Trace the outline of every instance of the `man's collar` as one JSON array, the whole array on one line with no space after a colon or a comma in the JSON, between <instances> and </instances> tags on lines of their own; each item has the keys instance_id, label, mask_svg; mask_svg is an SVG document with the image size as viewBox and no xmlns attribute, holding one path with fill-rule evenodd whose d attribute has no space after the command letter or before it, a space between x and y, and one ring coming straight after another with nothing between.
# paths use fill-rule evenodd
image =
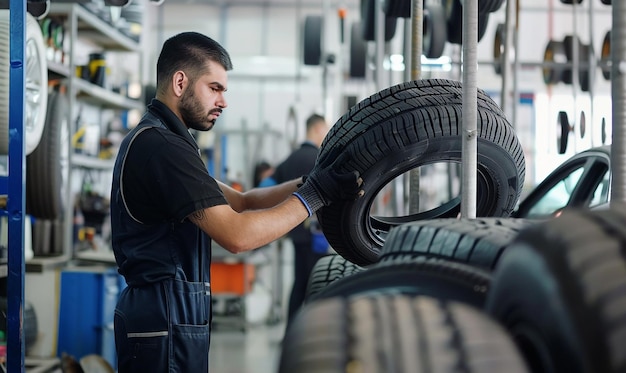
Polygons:
<instances>
[{"instance_id":1,"label":"man's collar","mask_svg":"<svg viewBox=\"0 0 626 373\"><path fill-rule=\"evenodd\" d=\"M169 107L162 102L154 98L153 98L147 109L160 119L167 128L174 133L183 137L197 148L198 148L196 141L190 133L188 129L185 125L174 113Z\"/></svg>"}]
</instances>

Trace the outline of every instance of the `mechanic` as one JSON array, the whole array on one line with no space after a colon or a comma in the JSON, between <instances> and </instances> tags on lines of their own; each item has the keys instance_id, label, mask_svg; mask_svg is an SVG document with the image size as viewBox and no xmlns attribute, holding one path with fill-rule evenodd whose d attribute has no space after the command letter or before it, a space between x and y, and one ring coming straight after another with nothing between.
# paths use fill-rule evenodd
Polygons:
<instances>
[{"instance_id":1,"label":"mechanic","mask_svg":"<svg viewBox=\"0 0 626 373\"><path fill-rule=\"evenodd\" d=\"M328 255L329 244L319 228L319 224L314 216L305 221L289 232L288 236L292 241L294 248L294 280L289 299L287 318L287 328L304 302L307 287L311 271L321 257ZM276 183L284 182L295 178L299 175L307 174L313 169L322 143L329 130L328 124L325 118L318 114L311 114L306 121L306 136L304 142L276 167L275 171L269 178Z\"/></svg>"},{"instance_id":2,"label":"mechanic","mask_svg":"<svg viewBox=\"0 0 626 373\"><path fill-rule=\"evenodd\" d=\"M207 36L193 32L185 32L172 37L165 42L157 62L157 92L136 128L129 132L121 144L114 168L111 199L112 245L119 273L123 275L128 285L121 293L114 315L115 338L119 372L208 372L211 313L210 282L211 239L234 254L264 246L284 235L318 210L334 200L357 197L362 182L357 172L339 172L334 164L320 164L307 175L275 186L239 192L212 178L200 156L200 150L189 130L209 131L227 105L224 94L227 89L227 71L232 69L230 57L222 46Z\"/></svg>"}]
</instances>

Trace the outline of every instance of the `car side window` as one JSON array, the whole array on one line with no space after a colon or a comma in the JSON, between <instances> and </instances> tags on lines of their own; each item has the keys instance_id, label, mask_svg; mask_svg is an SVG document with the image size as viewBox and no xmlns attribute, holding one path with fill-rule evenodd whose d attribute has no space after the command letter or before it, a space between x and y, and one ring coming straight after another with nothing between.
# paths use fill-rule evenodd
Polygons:
<instances>
[{"instance_id":1,"label":"car side window","mask_svg":"<svg viewBox=\"0 0 626 373\"><path fill-rule=\"evenodd\" d=\"M589 207L595 207L603 204L608 202L610 186L610 173L607 167L604 173L602 180L598 185L595 190L592 196Z\"/></svg>"},{"instance_id":2,"label":"car side window","mask_svg":"<svg viewBox=\"0 0 626 373\"><path fill-rule=\"evenodd\" d=\"M583 173L584 167L582 166L575 169L557 183L543 195L529 211L527 216L532 218L535 217L544 217L549 216L561 209L567 206L571 196Z\"/></svg>"}]
</instances>

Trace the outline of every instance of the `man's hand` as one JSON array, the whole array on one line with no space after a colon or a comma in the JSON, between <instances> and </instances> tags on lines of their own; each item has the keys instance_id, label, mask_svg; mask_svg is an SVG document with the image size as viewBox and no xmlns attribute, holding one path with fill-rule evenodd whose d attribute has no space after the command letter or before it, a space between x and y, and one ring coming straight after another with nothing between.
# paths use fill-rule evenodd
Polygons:
<instances>
[{"instance_id":1,"label":"man's hand","mask_svg":"<svg viewBox=\"0 0 626 373\"><path fill-rule=\"evenodd\" d=\"M294 193L303 203L308 210L310 215L314 214L320 207L328 206L335 201L359 198L364 193L361 188L363 181L360 176L358 171L343 172L338 170L340 164L344 164L341 160L345 157L340 157L332 164L326 167L318 164L306 178L302 186Z\"/></svg>"}]
</instances>

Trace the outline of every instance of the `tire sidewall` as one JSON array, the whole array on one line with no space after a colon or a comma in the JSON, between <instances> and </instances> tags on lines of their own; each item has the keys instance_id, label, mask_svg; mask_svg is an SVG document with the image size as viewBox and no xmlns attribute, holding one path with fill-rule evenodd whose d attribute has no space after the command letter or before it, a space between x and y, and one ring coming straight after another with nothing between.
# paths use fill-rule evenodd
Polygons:
<instances>
[{"instance_id":1,"label":"tire sidewall","mask_svg":"<svg viewBox=\"0 0 626 373\"><path fill-rule=\"evenodd\" d=\"M365 196L353 201L343 201L336 204L341 204L342 216L339 220L351 240L358 243L356 247L369 248L367 252L362 251L373 262L377 260L380 248L385 241L372 228L370 220L370 210L378 192L394 178L414 168L419 161L419 166L433 163L447 161L461 161L461 140L459 136L451 136L422 141L387 154L364 170L358 170L361 174ZM479 173L488 173L491 180L510 180L506 191L507 195L505 199L493 197L484 183L478 183L486 187L479 188L477 199L477 216L508 216L514 207L516 200L517 173L512 158L506 162L502 159L502 151L497 145L489 141L478 139L479 147L478 163ZM494 201L507 201L507 205L501 204L495 206L487 207ZM320 221L324 222L324 208L318 214ZM342 168L346 170L350 169L348 158ZM361 221L354 221L354 216L361 217ZM351 148L347 147L344 151L351 154ZM479 174L479 179L485 179Z\"/></svg>"},{"instance_id":2,"label":"tire sidewall","mask_svg":"<svg viewBox=\"0 0 626 373\"><path fill-rule=\"evenodd\" d=\"M485 308L490 315L501 322L509 331L522 351L532 371L586 373L583 349L578 343L580 337L576 332L561 288L544 259L535 250L524 244L515 244L502 257L492 280L492 285L488 294ZM539 359L544 363L536 363Z\"/></svg>"}]
</instances>

